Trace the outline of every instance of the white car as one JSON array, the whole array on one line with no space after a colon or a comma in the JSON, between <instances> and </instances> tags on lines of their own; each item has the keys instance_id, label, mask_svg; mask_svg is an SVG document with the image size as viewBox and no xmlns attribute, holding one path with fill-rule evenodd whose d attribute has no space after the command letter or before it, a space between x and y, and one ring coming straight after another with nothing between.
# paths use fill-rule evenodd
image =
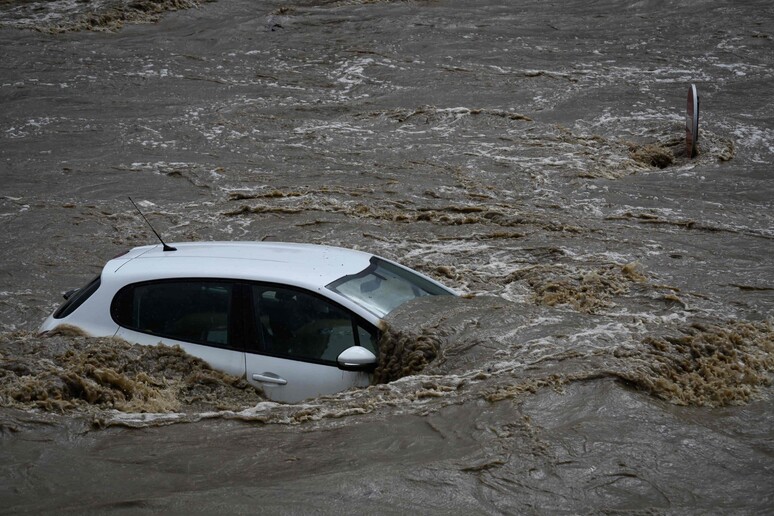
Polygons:
<instances>
[{"instance_id":1,"label":"white car","mask_svg":"<svg viewBox=\"0 0 774 516\"><path fill-rule=\"evenodd\" d=\"M370 384L369 372L377 366L380 321L387 313L408 300L427 295L455 295L453 291L432 279L396 263L364 252L320 245L264 242L202 242L138 247L107 262L100 275L83 288L65 293L66 301L40 326L43 333L63 324L75 326L94 336L116 336L135 343L177 345L210 364L213 368L245 379L262 389L269 400L290 402Z\"/></svg>"}]
</instances>

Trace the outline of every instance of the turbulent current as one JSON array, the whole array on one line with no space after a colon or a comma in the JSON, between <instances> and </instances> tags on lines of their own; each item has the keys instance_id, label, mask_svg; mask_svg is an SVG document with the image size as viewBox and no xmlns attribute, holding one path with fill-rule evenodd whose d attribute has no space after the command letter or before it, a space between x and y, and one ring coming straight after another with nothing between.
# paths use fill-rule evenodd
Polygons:
<instances>
[{"instance_id":1,"label":"turbulent current","mask_svg":"<svg viewBox=\"0 0 774 516\"><path fill-rule=\"evenodd\" d=\"M376 1L0 0L0 512L448 513L765 514L774 508L774 117L774 6L765 1L534 2ZM224 375L175 348L138 346L113 338L92 338L69 326L43 337L35 331L66 290L85 284L111 256L156 239L127 201L133 197L166 240L267 240L320 243L361 249L399 261L451 286L461 297L419 299L398 308L385 319L373 386L291 404L268 402L242 379ZM699 154L691 160L684 151L686 96L692 82L700 94Z\"/></svg>"}]
</instances>

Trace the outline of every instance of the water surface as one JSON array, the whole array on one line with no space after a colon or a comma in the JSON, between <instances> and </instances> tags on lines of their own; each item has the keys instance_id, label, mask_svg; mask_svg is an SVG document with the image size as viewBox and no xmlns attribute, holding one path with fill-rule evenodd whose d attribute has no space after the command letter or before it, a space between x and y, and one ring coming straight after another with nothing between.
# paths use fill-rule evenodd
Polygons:
<instances>
[{"instance_id":1,"label":"water surface","mask_svg":"<svg viewBox=\"0 0 774 516\"><path fill-rule=\"evenodd\" d=\"M774 462L771 372L774 367L774 210L772 206L774 9L769 2L705 2L677 2L494 2L256 2L166 3L148 17L125 2L0 2L0 369L3 374L0 501L7 512L196 511L353 513L377 507L384 513L766 513L773 504ZM64 350L117 349L113 343L67 333L44 339L33 332L66 290L85 284L112 255L155 240L125 198L131 195L167 240L280 240L349 246L392 258L441 280L468 298L405 306L389 316L378 386L288 406L264 402L231 379L209 379L206 388L184 372L164 383L151 370L147 380L113 353L66 362ZM60 404L18 395L22 387L58 390L66 373L102 386L105 396ZM689 161L682 152L688 84L695 83L701 96L700 155Z\"/></svg>"}]
</instances>

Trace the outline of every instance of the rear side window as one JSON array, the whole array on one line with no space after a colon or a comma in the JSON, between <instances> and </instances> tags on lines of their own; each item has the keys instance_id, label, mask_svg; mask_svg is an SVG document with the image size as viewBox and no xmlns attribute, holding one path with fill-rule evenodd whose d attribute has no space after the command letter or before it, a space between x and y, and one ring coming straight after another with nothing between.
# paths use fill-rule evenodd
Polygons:
<instances>
[{"instance_id":1,"label":"rear side window","mask_svg":"<svg viewBox=\"0 0 774 516\"><path fill-rule=\"evenodd\" d=\"M80 306L99 288L101 280L101 276L97 276L90 281L86 286L74 292L58 309L54 314L54 319L60 319L66 317L76 310Z\"/></svg>"},{"instance_id":2,"label":"rear side window","mask_svg":"<svg viewBox=\"0 0 774 516\"><path fill-rule=\"evenodd\" d=\"M175 280L131 285L123 288L115 297L111 306L111 315L119 325L140 332L183 341L213 345L220 347L229 347L229 320L234 288L233 283L202 280Z\"/></svg>"}]
</instances>

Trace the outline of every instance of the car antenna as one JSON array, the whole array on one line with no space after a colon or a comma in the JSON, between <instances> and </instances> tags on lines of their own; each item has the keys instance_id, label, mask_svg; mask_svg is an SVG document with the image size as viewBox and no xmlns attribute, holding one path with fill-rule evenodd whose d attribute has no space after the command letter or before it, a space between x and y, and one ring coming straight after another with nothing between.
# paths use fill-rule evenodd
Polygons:
<instances>
[{"instance_id":1,"label":"car antenna","mask_svg":"<svg viewBox=\"0 0 774 516\"><path fill-rule=\"evenodd\" d=\"M163 251L176 251L177 249L165 243L157 231L153 227L148 220L141 211L135 202L129 197L128 197L130 201L135 208L162 244L163 246Z\"/></svg>"}]
</instances>

